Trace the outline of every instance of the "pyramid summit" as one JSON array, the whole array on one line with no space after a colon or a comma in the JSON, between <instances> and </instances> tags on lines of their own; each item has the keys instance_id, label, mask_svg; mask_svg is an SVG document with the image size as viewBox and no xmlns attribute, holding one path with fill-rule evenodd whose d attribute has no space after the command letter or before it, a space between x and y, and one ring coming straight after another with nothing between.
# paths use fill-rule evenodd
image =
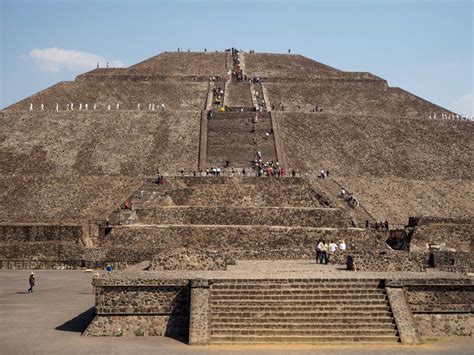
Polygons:
<instances>
[{"instance_id":1,"label":"pyramid summit","mask_svg":"<svg viewBox=\"0 0 474 355\"><path fill-rule=\"evenodd\" d=\"M472 281L466 274L472 271L473 194L473 121L401 89L390 86L384 79L367 72L345 72L300 55L245 52L233 48L220 52L165 52L126 68L100 68L78 75L73 82L61 82L9 106L0 112L0 264L2 269L103 268L126 271L94 282L96 298L95 317L83 335L167 335L196 344L271 342L386 342L419 343L419 333L459 335L473 334L469 324ZM342 271L334 265L345 265L352 271ZM318 250L315 266L315 246L326 240ZM321 316L328 322L317 323Z\"/></svg>"}]
</instances>

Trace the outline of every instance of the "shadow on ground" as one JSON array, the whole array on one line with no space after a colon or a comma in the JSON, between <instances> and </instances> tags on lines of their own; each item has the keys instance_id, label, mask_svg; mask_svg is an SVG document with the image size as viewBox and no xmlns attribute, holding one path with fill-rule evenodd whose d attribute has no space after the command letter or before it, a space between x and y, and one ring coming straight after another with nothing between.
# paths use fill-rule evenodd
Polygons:
<instances>
[{"instance_id":1,"label":"shadow on ground","mask_svg":"<svg viewBox=\"0 0 474 355\"><path fill-rule=\"evenodd\" d=\"M59 326L55 328L56 330L72 332L77 332L81 333L85 330L92 320L94 316L94 307L91 308Z\"/></svg>"}]
</instances>

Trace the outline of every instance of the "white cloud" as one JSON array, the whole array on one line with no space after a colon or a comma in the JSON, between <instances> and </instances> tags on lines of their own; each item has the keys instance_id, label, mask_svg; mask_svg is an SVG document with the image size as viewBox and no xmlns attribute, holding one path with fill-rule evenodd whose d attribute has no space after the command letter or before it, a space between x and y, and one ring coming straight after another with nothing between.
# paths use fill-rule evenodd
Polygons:
<instances>
[{"instance_id":1,"label":"white cloud","mask_svg":"<svg viewBox=\"0 0 474 355\"><path fill-rule=\"evenodd\" d=\"M457 113L468 116L474 116L474 93L472 92L471 92L464 95L458 99L453 103L454 111Z\"/></svg>"},{"instance_id":2,"label":"white cloud","mask_svg":"<svg viewBox=\"0 0 474 355\"><path fill-rule=\"evenodd\" d=\"M35 49L31 50L27 57L33 59L40 70L50 72L56 72L64 69L73 71L80 70L91 70L95 68L98 62L101 67L105 67L108 61L110 67L121 67L125 65L119 60L109 60L101 56L91 53L84 52L76 50L68 50L52 47L54 48Z\"/></svg>"}]
</instances>

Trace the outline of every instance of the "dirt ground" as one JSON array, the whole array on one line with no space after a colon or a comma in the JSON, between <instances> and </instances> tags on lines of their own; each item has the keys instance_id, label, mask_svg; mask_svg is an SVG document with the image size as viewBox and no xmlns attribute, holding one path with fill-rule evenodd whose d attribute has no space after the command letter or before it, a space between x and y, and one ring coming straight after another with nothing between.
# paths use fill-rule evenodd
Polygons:
<instances>
[{"instance_id":1,"label":"dirt ground","mask_svg":"<svg viewBox=\"0 0 474 355\"><path fill-rule=\"evenodd\" d=\"M225 354L260 354L264 353L281 354L404 354L427 353L450 354L472 354L474 342L472 337L435 339L425 339L425 344L414 346L390 345L288 345L242 346L190 346L169 338L155 337L114 338L110 337L82 337L81 333L90 321L92 317L93 297L90 283L92 274L79 271L36 271L37 285L32 295L27 293L29 271L25 270L0 271L0 354L140 354Z\"/></svg>"}]
</instances>

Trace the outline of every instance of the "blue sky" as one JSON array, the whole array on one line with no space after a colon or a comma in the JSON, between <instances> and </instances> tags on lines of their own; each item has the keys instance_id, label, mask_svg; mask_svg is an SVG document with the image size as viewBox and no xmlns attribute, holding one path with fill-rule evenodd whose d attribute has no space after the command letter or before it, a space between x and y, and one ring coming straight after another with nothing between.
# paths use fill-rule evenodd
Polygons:
<instances>
[{"instance_id":1,"label":"blue sky","mask_svg":"<svg viewBox=\"0 0 474 355\"><path fill-rule=\"evenodd\" d=\"M220 50L232 46L264 52L286 52L288 48L297 53L343 70L352 71L367 71L387 79L390 86L396 86L462 114L473 116L473 0L429 1L425 0L281 1L260 0L248 1L180 1L32 0L1 0L1 80L0 107L4 107L63 80L73 80L77 74L94 68L97 61L108 61L115 65L128 66L166 50L174 50L178 47L195 50Z\"/></svg>"}]
</instances>

